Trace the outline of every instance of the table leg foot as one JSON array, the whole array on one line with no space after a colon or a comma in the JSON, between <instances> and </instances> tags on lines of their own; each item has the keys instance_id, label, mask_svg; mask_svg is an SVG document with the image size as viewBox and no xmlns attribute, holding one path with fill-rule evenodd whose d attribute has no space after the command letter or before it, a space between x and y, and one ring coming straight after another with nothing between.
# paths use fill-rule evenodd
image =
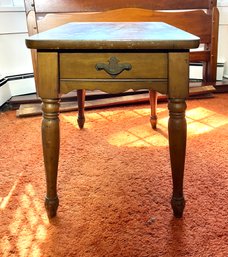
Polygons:
<instances>
[{"instance_id":1,"label":"table leg foot","mask_svg":"<svg viewBox=\"0 0 228 257\"><path fill-rule=\"evenodd\" d=\"M184 197L172 197L171 204L173 211L174 215L176 218L180 218L182 217L185 206L185 201Z\"/></svg>"},{"instance_id":2,"label":"table leg foot","mask_svg":"<svg viewBox=\"0 0 228 257\"><path fill-rule=\"evenodd\" d=\"M85 117L78 117L77 120L78 125L81 130L84 126L85 121Z\"/></svg>"},{"instance_id":3,"label":"table leg foot","mask_svg":"<svg viewBox=\"0 0 228 257\"><path fill-rule=\"evenodd\" d=\"M150 121L152 129L156 129L157 127L157 116L151 116L150 119Z\"/></svg>"},{"instance_id":4,"label":"table leg foot","mask_svg":"<svg viewBox=\"0 0 228 257\"><path fill-rule=\"evenodd\" d=\"M84 113L85 97L85 90L83 89L79 90L77 90L78 107L78 115L77 122L80 129L82 129L84 127L85 119Z\"/></svg>"},{"instance_id":5,"label":"table leg foot","mask_svg":"<svg viewBox=\"0 0 228 257\"><path fill-rule=\"evenodd\" d=\"M46 197L45 200L45 207L48 217L51 218L55 217L56 215L59 204L59 200L58 197L57 197L53 199L51 199Z\"/></svg>"},{"instance_id":6,"label":"table leg foot","mask_svg":"<svg viewBox=\"0 0 228 257\"><path fill-rule=\"evenodd\" d=\"M157 92L153 90L149 90L149 97L151 109L151 114L150 121L152 129L156 129L157 125L157 117L156 113L157 105Z\"/></svg>"}]
</instances>

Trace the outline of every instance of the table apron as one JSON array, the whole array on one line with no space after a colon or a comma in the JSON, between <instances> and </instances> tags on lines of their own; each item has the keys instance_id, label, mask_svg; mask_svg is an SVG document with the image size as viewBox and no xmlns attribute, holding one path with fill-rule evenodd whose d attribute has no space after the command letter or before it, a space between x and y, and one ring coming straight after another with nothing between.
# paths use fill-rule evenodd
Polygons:
<instances>
[{"instance_id":1,"label":"table apron","mask_svg":"<svg viewBox=\"0 0 228 257\"><path fill-rule=\"evenodd\" d=\"M162 94L167 94L168 88L168 80L166 79L148 79L142 80L144 79L134 80L127 79L125 80L92 80L86 79L88 80L78 79L60 79L60 93L61 93L65 94L72 91L73 90L77 89L96 90L100 90L110 94L121 93L126 91L130 89L134 90L134 91L142 89L151 89L156 91Z\"/></svg>"}]
</instances>

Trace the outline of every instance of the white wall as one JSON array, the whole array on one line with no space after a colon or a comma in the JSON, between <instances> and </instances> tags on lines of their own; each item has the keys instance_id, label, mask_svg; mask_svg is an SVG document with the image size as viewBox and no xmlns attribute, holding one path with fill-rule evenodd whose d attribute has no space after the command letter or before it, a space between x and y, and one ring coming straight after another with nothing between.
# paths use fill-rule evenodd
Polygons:
<instances>
[{"instance_id":1,"label":"white wall","mask_svg":"<svg viewBox=\"0 0 228 257\"><path fill-rule=\"evenodd\" d=\"M30 50L26 48L25 43L25 39L28 35L27 32L26 17L24 9L24 6L4 6L3 8L0 4L0 75L0 79L9 76L19 75L22 74L33 73L32 63L31 58ZM22 94L35 93L35 88L34 79L12 80L0 87L0 106L9 99L13 96ZM9 0L5 0L0 2L1 5L2 2L10 4ZM12 2L11 4L21 4L21 1L17 2Z\"/></svg>"},{"instance_id":2,"label":"white wall","mask_svg":"<svg viewBox=\"0 0 228 257\"><path fill-rule=\"evenodd\" d=\"M0 0L0 6L6 7L4 6L8 6L12 7L10 6L23 7L24 5L24 0Z\"/></svg>"},{"instance_id":3,"label":"white wall","mask_svg":"<svg viewBox=\"0 0 228 257\"><path fill-rule=\"evenodd\" d=\"M228 78L228 0L224 1L221 1L219 8L220 17L219 36L218 56L218 60L221 60L225 62L224 71L224 77Z\"/></svg>"},{"instance_id":4,"label":"white wall","mask_svg":"<svg viewBox=\"0 0 228 257\"><path fill-rule=\"evenodd\" d=\"M25 43L25 37L27 37L27 29L25 12L23 7L19 7L15 8L16 7L0 8L0 57L1 55L0 62L0 74L4 76L13 75L32 72L32 64L29 49L26 48Z\"/></svg>"}]
</instances>

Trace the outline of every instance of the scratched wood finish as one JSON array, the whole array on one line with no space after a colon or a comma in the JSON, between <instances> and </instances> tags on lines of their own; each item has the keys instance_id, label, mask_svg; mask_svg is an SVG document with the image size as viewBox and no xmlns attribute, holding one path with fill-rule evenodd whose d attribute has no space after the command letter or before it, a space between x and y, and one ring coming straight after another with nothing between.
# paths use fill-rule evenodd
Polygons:
<instances>
[{"instance_id":1,"label":"scratched wood finish","mask_svg":"<svg viewBox=\"0 0 228 257\"><path fill-rule=\"evenodd\" d=\"M26 45L32 49L49 49L54 50L63 49L67 50L72 49L88 49L92 50L111 49L125 49L125 51L128 49L145 49L149 50L162 49L181 49L183 50L193 48L198 48L200 40L198 37L163 22L94 22L76 22L74 23L68 23L64 25L32 36L26 39Z\"/></svg>"}]
</instances>

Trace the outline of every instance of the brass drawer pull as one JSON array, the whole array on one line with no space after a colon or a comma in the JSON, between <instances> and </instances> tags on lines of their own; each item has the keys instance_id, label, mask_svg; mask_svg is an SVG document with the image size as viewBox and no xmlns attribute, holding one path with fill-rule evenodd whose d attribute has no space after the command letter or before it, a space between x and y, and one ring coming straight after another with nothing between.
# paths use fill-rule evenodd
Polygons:
<instances>
[{"instance_id":1,"label":"brass drawer pull","mask_svg":"<svg viewBox=\"0 0 228 257\"><path fill-rule=\"evenodd\" d=\"M115 57L111 57L108 62L109 62L109 64L101 63L97 63L96 66L95 66L98 71L103 70L104 70L114 78L119 74L125 70L127 70L128 71L132 69L132 65L127 63L119 64L119 60Z\"/></svg>"}]
</instances>

